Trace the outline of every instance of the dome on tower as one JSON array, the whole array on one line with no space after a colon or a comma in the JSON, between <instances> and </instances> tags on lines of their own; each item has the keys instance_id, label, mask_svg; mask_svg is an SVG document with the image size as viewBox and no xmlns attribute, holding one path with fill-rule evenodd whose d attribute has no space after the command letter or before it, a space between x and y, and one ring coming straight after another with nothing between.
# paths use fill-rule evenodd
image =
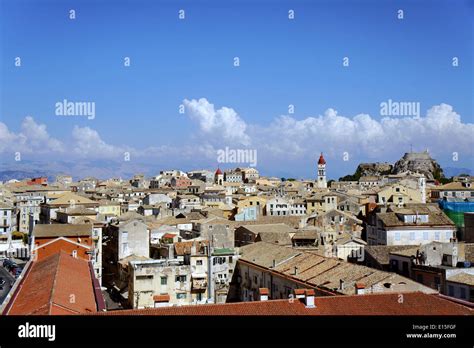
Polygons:
<instances>
[{"instance_id":1,"label":"dome on tower","mask_svg":"<svg viewBox=\"0 0 474 348\"><path fill-rule=\"evenodd\" d=\"M218 168L215 173L215 175L221 175L222 173L223 172L219 169L221 168Z\"/></svg>"},{"instance_id":2,"label":"dome on tower","mask_svg":"<svg viewBox=\"0 0 474 348\"><path fill-rule=\"evenodd\" d=\"M322 152L319 158L318 163L320 165L325 165L326 163L326 162L323 156L323 154Z\"/></svg>"}]
</instances>

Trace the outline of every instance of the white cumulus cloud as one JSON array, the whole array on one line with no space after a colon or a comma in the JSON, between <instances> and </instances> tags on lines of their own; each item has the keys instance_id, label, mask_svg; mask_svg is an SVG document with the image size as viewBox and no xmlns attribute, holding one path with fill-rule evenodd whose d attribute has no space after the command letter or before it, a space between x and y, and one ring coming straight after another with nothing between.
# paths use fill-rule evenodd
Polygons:
<instances>
[{"instance_id":1,"label":"white cumulus cloud","mask_svg":"<svg viewBox=\"0 0 474 348\"><path fill-rule=\"evenodd\" d=\"M72 131L73 147L74 153L81 157L98 158L115 158L120 156L124 157L124 152L128 151L124 148L119 146L115 146L107 143L103 140L97 131L88 127L83 127L75 126Z\"/></svg>"},{"instance_id":2,"label":"white cumulus cloud","mask_svg":"<svg viewBox=\"0 0 474 348\"><path fill-rule=\"evenodd\" d=\"M192 120L197 121L202 132L207 136L211 136L217 139L249 146L250 142L250 138L246 132L247 126L246 122L238 115L234 109L226 107L221 108L216 110L213 103L212 105L206 98L201 98L197 100L195 99L190 100L186 99L183 101L186 112Z\"/></svg>"},{"instance_id":3,"label":"white cumulus cloud","mask_svg":"<svg viewBox=\"0 0 474 348\"><path fill-rule=\"evenodd\" d=\"M432 154L439 154L451 155L451 151L464 152L472 157L474 146L474 124L462 122L461 118L450 105L440 104L429 109L425 117L385 117L381 119L374 118L367 114L361 114L351 117L338 115L335 110L329 109L322 115L309 117L299 120L294 117L285 115L278 117L267 127L258 127L256 134L252 134L254 140L261 139L259 145L268 150L268 154L282 155L282 154L298 156L309 155L322 151L330 153L341 158L344 152L366 158L382 159L392 157L397 158L412 146L419 151L428 148Z\"/></svg>"},{"instance_id":4,"label":"white cumulus cloud","mask_svg":"<svg viewBox=\"0 0 474 348\"><path fill-rule=\"evenodd\" d=\"M45 124L40 124L36 123L32 116L27 116L23 121L21 127L21 136L27 139L27 143L34 149L40 149L45 147L47 151L48 150L55 152L64 152L63 142L51 137L48 132Z\"/></svg>"},{"instance_id":5,"label":"white cumulus cloud","mask_svg":"<svg viewBox=\"0 0 474 348\"><path fill-rule=\"evenodd\" d=\"M6 124L0 122L0 152L11 151L11 152L30 153L44 154L49 153L63 153L65 150L64 145L61 141L50 136L48 132L45 124L39 124L30 116L26 116L21 123L21 129L19 133L15 133L9 130Z\"/></svg>"}]
</instances>

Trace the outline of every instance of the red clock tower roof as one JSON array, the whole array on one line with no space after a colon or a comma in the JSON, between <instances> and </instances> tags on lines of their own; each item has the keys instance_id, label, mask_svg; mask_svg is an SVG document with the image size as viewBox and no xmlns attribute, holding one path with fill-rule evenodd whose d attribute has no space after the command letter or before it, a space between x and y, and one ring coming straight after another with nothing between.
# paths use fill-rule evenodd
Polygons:
<instances>
[{"instance_id":1,"label":"red clock tower roof","mask_svg":"<svg viewBox=\"0 0 474 348\"><path fill-rule=\"evenodd\" d=\"M319 158L318 163L320 165L325 165L326 163L326 162L323 156L323 154L322 152Z\"/></svg>"},{"instance_id":2,"label":"red clock tower roof","mask_svg":"<svg viewBox=\"0 0 474 348\"><path fill-rule=\"evenodd\" d=\"M221 175L222 173L223 172L219 169L221 168L218 168L215 173L215 175Z\"/></svg>"}]
</instances>

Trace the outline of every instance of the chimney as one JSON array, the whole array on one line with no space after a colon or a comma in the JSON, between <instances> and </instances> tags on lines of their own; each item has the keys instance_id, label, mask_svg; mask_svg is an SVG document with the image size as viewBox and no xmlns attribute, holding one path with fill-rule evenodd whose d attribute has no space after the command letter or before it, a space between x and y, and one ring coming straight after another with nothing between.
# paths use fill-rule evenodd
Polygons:
<instances>
[{"instance_id":1,"label":"chimney","mask_svg":"<svg viewBox=\"0 0 474 348\"><path fill-rule=\"evenodd\" d=\"M259 288L259 300L262 301L267 301L268 299L269 292L268 288Z\"/></svg>"},{"instance_id":2,"label":"chimney","mask_svg":"<svg viewBox=\"0 0 474 348\"><path fill-rule=\"evenodd\" d=\"M273 259L272 264L272 268L275 268L276 266L276 261L277 260Z\"/></svg>"},{"instance_id":3,"label":"chimney","mask_svg":"<svg viewBox=\"0 0 474 348\"><path fill-rule=\"evenodd\" d=\"M359 282L355 284L355 293L356 295L360 295L365 294L365 284Z\"/></svg>"},{"instance_id":4,"label":"chimney","mask_svg":"<svg viewBox=\"0 0 474 348\"><path fill-rule=\"evenodd\" d=\"M304 299L305 297L305 289L295 289L294 292L295 298L298 299Z\"/></svg>"},{"instance_id":5,"label":"chimney","mask_svg":"<svg viewBox=\"0 0 474 348\"><path fill-rule=\"evenodd\" d=\"M294 292L295 298L302 302L304 302L306 308L316 308L314 299L315 297L315 293L314 289L295 289Z\"/></svg>"},{"instance_id":6,"label":"chimney","mask_svg":"<svg viewBox=\"0 0 474 348\"><path fill-rule=\"evenodd\" d=\"M343 279L340 279L340 283L339 290L344 290L345 286L345 283Z\"/></svg>"},{"instance_id":7,"label":"chimney","mask_svg":"<svg viewBox=\"0 0 474 348\"><path fill-rule=\"evenodd\" d=\"M315 293L314 289L306 289L305 292L305 304L306 308L315 308Z\"/></svg>"},{"instance_id":8,"label":"chimney","mask_svg":"<svg viewBox=\"0 0 474 348\"><path fill-rule=\"evenodd\" d=\"M168 247L168 258L170 259L174 259L174 244L170 244Z\"/></svg>"},{"instance_id":9,"label":"chimney","mask_svg":"<svg viewBox=\"0 0 474 348\"><path fill-rule=\"evenodd\" d=\"M294 275L297 275L298 273L298 267L295 266L294 269Z\"/></svg>"}]
</instances>

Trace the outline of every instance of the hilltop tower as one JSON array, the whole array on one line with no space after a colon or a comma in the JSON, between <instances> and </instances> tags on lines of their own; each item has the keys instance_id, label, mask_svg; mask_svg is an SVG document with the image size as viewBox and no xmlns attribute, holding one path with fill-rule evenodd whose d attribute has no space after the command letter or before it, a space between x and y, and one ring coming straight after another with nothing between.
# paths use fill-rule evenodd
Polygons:
<instances>
[{"instance_id":1,"label":"hilltop tower","mask_svg":"<svg viewBox=\"0 0 474 348\"><path fill-rule=\"evenodd\" d=\"M318 165L317 182L317 187L320 188L327 188L326 173L326 162L323 156L323 152L321 154L318 161Z\"/></svg>"}]
</instances>

